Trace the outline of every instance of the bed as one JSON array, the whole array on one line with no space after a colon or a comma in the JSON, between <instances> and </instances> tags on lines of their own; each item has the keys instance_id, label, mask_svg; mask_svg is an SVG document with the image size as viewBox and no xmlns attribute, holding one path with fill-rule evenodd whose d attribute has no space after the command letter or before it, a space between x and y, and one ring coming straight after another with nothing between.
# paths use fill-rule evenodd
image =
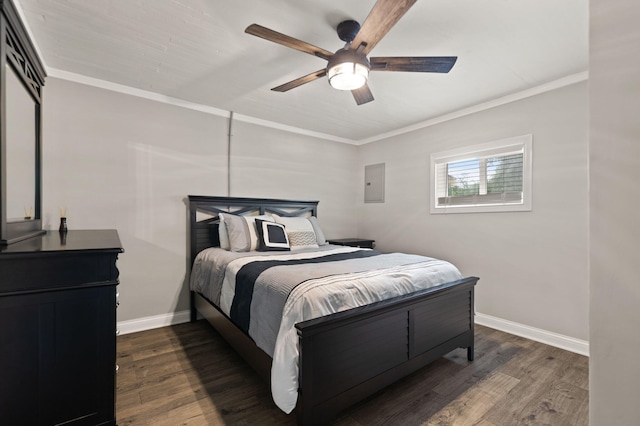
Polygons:
<instances>
[{"instance_id":1,"label":"bed","mask_svg":"<svg viewBox=\"0 0 640 426\"><path fill-rule=\"evenodd\" d=\"M294 345L297 357L293 359L295 366L295 409L298 425L326 423L346 408L457 348L467 348L467 359L472 361L474 354L474 287L479 278L460 276L451 281L441 282L433 286L349 309L295 323L289 334L298 338ZM231 213L236 216L273 215L277 217L289 218L317 216L318 201L303 201L253 198L197 196L190 195L188 199L189 207L189 247L191 268L200 267L203 257L222 254L219 230L221 217ZM211 301L217 297L195 285L190 287L191 303L191 320L195 321L200 313L257 372L267 383L271 383L274 396L279 393L274 390L279 376L271 374L280 370L280 356L270 357L271 353L260 340L249 337L247 330L220 300ZM322 254L286 254L287 258L300 256L305 257L355 256L363 260L349 260L345 263L367 262L370 256L386 257L391 255L329 245ZM230 261L249 264L255 259L264 260L261 253L245 253L246 258ZM443 269L440 280L451 275Z\"/></svg>"}]
</instances>

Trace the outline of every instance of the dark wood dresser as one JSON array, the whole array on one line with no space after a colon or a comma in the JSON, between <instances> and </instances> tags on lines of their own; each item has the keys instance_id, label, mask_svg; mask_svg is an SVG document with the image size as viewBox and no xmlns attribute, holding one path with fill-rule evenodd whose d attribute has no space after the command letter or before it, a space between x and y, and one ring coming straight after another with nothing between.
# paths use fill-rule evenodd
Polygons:
<instances>
[{"instance_id":1,"label":"dark wood dresser","mask_svg":"<svg viewBox=\"0 0 640 426\"><path fill-rule=\"evenodd\" d=\"M124 252L116 230L72 230L64 234L54 231L10 245L0 247L0 423L10 425L115 425L116 289L119 274L116 265L118 254Z\"/></svg>"}]
</instances>

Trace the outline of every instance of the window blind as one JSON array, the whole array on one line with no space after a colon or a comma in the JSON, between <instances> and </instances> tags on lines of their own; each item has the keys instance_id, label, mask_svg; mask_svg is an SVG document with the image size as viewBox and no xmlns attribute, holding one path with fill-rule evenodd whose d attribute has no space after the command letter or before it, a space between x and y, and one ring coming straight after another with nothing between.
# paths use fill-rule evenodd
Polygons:
<instances>
[{"instance_id":1,"label":"window blind","mask_svg":"<svg viewBox=\"0 0 640 426\"><path fill-rule=\"evenodd\" d=\"M531 138L529 134L529 145L524 141L516 143L508 139L505 144L493 143L478 147L470 148L469 152L459 151L446 155L432 156L432 165L435 169L435 196L432 201L432 206L436 209L443 209L461 207L470 207L524 205L525 199L528 176L530 169L527 165L527 157L530 157L531 145Z\"/></svg>"}]
</instances>

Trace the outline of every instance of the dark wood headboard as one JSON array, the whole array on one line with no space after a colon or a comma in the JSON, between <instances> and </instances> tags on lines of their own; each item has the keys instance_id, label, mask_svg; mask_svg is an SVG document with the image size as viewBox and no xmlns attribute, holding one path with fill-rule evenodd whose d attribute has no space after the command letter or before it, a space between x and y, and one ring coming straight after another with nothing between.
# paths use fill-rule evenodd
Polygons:
<instances>
[{"instance_id":1,"label":"dark wood headboard","mask_svg":"<svg viewBox=\"0 0 640 426\"><path fill-rule=\"evenodd\" d=\"M219 213L229 213L241 215L263 214L270 213L288 217L309 215L317 216L317 209L318 201L305 201L274 199L209 196L188 195L189 209L190 265L193 265L196 255L205 248L220 246L218 234ZM202 213L205 217L198 221L197 213Z\"/></svg>"}]
</instances>

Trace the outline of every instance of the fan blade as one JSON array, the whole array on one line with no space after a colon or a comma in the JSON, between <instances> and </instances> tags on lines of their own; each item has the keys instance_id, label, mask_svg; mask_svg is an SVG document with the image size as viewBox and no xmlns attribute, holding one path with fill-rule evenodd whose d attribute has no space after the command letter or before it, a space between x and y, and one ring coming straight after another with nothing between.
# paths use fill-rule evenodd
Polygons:
<instances>
[{"instance_id":1,"label":"fan blade","mask_svg":"<svg viewBox=\"0 0 640 426\"><path fill-rule=\"evenodd\" d=\"M370 89L366 83L361 87L351 91L357 104L360 105L370 102L374 100L374 98Z\"/></svg>"},{"instance_id":2,"label":"fan blade","mask_svg":"<svg viewBox=\"0 0 640 426\"><path fill-rule=\"evenodd\" d=\"M245 33L253 35L300 51L306 53L328 60L334 53L326 50L302 41L266 28L257 24L252 24L245 29Z\"/></svg>"},{"instance_id":3,"label":"fan blade","mask_svg":"<svg viewBox=\"0 0 640 426\"><path fill-rule=\"evenodd\" d=\"M304 76L279 86L271 89L271 90L281 92L285 92L292 89L315 80L322 77L326 76L326 69L322 69Z\"/></svg>"},{"instance_id":4,"label":"fan blade","mask_svg":"<svg viewBox=\"0 0 640 426\"><path fill-rule=\"evenodd\" d=\"M419 72L448 73L456 62L458 57L372 57L369 59L371 67L371 71L394 71Z\"/></svg>"},{"instance_id":5,"label":"fan blade","mask_svg":"<svg viewBox=\"0 0 640 426\"><path fill-rule=\"evenodd\" d=\"M363 53L367 55L410 8L417 0L378 0L364 22L351 45L353 49L357 49L362 43L367 43Z\"/></svg>"}]
</instances>

